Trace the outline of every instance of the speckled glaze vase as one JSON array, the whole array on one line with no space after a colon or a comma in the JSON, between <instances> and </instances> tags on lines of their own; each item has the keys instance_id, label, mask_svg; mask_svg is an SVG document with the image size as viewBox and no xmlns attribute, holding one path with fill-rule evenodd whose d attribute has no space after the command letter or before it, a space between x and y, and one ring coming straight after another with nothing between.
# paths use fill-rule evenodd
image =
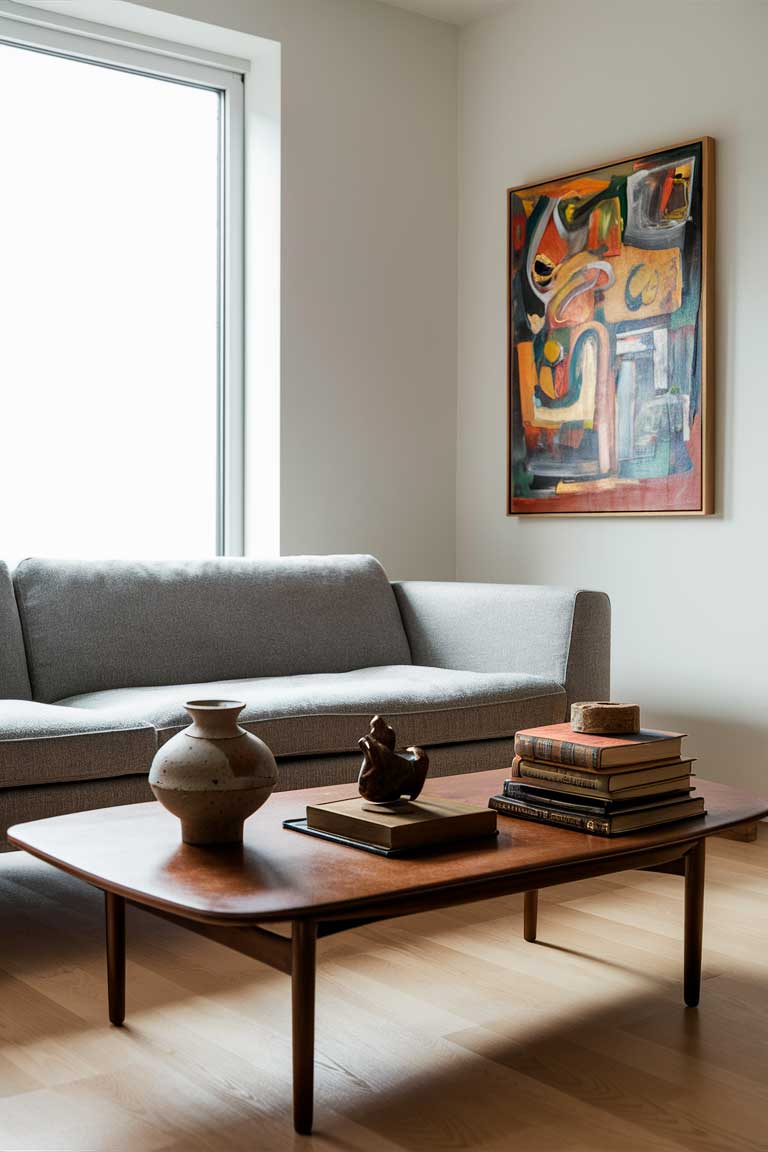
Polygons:
<instances>
[{"instance_id":1,"label":"speckled glaze vase","mask_svg":"<svg viewBox=\"0 0 768 1152\"><path fill-rule=\"evenodd\" d=\"M182 839L186 844L199 845L242 843L244 821L268 799L277 781L277 770L274 757L265 743L239 726L237 719L245 704L230 700L194 700L184 704L194 723L162 745L154 758L149 775L149 782L156 799L181 820Z\"/></svg>"}]
</instances>

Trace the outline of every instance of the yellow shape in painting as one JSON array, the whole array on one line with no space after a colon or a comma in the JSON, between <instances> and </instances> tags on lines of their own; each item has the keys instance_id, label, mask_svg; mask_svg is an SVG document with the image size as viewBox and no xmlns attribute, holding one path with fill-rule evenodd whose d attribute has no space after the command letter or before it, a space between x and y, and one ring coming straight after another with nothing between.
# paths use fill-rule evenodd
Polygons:
<instances>
[{"instance_id":1,"label":"yellow shape in painting","mask_svg":"<svg viewBox=\"0 0 768 1152\"><path fill-rule=\"evenodd\" d=\"M692 164L690 161L676 167L673 177L672 189L666 206L664 210L664 215L667 220L678 221L683 221L687 219L689 211L690 187L692 176Z\"/></svg>"},{"instance_id":2,"label":"yellow shape in painting","mask_svg":"<svg viewBox=\"0 0 768 1152\"><path fill-rule=\"evenodd\" d=\"M544 394L553 399L557 398L555 383L554 367L562 361L565 352L557 340L550 338L544 343L543 356L545 363L542 367L539 374L539 385Z\"/></svg>"},{"instance_id":3,"label":"yellow shape in painting","mask_svg":"<svg viewBox=\"0 0 768 1152\"><path fill-rule=\"evenodd\" d=\"M628 246L623 248L620 255L609 259L616 280L604 293L604 318L611 323L639 320L672 313L682 305L682 272L680 250L676 248L655 250L643 249Z\"/></svg>"},{"instance_id":4,"label":"yellow shape in painting","mask_svg":"<svg viewBox=\"0 0 768 1152\"><path fill-rule=\"evenodd\" d=\"M658 272L647 264L643 264L636 267L629 275L627 279L626 294L632 301L639 302L644 305L651 305L657 297L659 286L659 279Z\"/></svg>"},{"instance_id":5,"label":"yellow shape in painting","mask_svg":"<svg viewBox=\"0 0 768 1152\"><path fill-rule=\"evenodd\" d=\"M551 367L545 365L540 369L539 380L539 385L543 393L551 399L556 399L556 394L555 389L554 374Z\"/></svg>"},{"instance_id":6,"label":"yellow shape in painting","mask_svg":"<svg viewBox=\"0 0 768 1152\"><path fill-rule=\"evenodd\" d=\"M553 260L546 253L538 252L531 267L531 274L535 284L539 289L546 290L550 285L553 277L556 271L556 266Z\"/></svg>"}]
</instances>

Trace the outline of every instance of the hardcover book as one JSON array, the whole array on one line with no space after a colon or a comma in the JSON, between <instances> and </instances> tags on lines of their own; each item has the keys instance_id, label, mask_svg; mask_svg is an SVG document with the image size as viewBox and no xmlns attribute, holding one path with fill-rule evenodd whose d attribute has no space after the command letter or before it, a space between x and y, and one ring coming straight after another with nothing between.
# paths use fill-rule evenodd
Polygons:
<instances>
[{"instance_id":1,"label":"hardcover book","mask_svg":"<svg viewBox=\"0 0 768 1152\"><path fill-rule=\"evenodd\" d=\"M666 791L676 791L687 789L690 785L690 774L686 774L665 782L663 786L656 784L638 786L609 792L600 790L579 790L570 785L563 785L553 782L547 782L546 789L568 796L581 795L597 798L611 798L619 800L636 800L653 796Z\"/></svg>"},{"instance_id":2,"label":"hardcover book","mask_svg":"<svg viewBox=\"0 0 768 1152\"><path fill-rule=\"evenodd\" d=\"M511 777L541 788L599 794L627 793L631 788L636 795L650 794L654 791L671 788L671 783L690 771L693 760L679 758L656 765L645 766L637 770L597 772L579 770L565 766L527 761L515 756L510 769ZM647 788L647 793L639 790Z\"/></svg>"},{"instance_id":3,"label":"hardcover book","mask_svg":"<svg viewBox=\"0 0 768 1152\"><path fill-rule=\"evenodd\" d=\"M489 806L503 814L598 835L610 836L656 826L705 814L704 801L702 797L684 798L651 809L604 815L571 812L525 802L505 796L494 796L489 801Z\"/></svg>"},{"instance_id":4,"label":"hardcover book","mask_svg":"<svg viewBox=\"0 0 768 1152\"><path fill-rule=\"evenodd\" d=\"M515 737L515 753L523 759L541 761L577 767L597 772L625 765L638 765L679 757L684 734L647 730L619 737L575 733L568 722L518 731Z\"/></svg>"},{"instance_id":5,"label":"hardcover book","mask_svg":"<svg viewBox=\"0 0 768 1152\"><path fill-rule=\"evenodd\" d=\"M666 786L663 791L650 793L646 796L628 798L613 796L609 797L594 793L576 793L534 788L530 785L512 780L505 781L503 794L507 797L536 805L546 806L578 813L607 814L645 810L674 801L688 798L693 791L685 777L674 783L678 786L671 789Z\"/></svg>"},{"instance_id":6,"label":"hardcover book","mask_svg":"<svg viewBox=\"0 0 768 1152\"><path fill-rule=\"evenodd\" d=\"M417 848L442 843L495 834L497 830L495 811L454 800L421 797L393 811L384 805L374 811L360 795L345 800L316 805L307 805L307 823L310 828L364 843L391 849Z\"/></svg>"}]
</instances>

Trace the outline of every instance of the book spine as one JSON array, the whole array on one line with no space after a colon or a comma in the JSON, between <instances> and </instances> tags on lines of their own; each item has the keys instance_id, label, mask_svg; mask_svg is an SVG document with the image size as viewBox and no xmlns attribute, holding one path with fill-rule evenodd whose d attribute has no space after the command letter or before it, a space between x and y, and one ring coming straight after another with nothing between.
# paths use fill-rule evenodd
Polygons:
<instances>
[{"instance_id":1,"label":"book spine","mask_svg":"<svg viewBox=\"0 0 768 1152\"><path fill-rule=\"evenodd\" d=\"M515 775L521 779L530 779L555 782L585 790L595 791L601 794L605 793L604 780L601 776L569 771L555 767L550 768L526 763L525 765L518 764Z\"/></svg>"},{"instance_id":2,"label":"book spine","mask_svg":"<svg viewBox=\"0 0 768 1152\"><path fill-rule=\"evenodd\" d=\"M515 753L522 758L528 760L543 760L575 767L580 767L597 771L600 765L600 748L567 741L555 740L518 733L515 737Z\"/></svg>"},{"instance_id":3,"label":"book spine","mask_svg":"<svg viewBox=\"0 0 768 1152\"><path fill-rule=\"evenodd\" d=\"M540 822L562 826L594 834L611 835L611 825L609 821L592 816L581 815L553 810L518 800L513 802L503 796L494 796L489 801L489 806L495 810L504 814Z\"/></svg>"}]
</instances>

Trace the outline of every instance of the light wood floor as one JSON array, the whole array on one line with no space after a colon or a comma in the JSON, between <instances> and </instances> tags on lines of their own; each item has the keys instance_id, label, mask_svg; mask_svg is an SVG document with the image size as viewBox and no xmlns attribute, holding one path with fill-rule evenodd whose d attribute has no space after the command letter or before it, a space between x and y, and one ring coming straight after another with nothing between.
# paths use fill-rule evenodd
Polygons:
<instances>
[{"instance_id":1,"label":"light wood floor","mask_svg":"<svg viewBox=\"0 0 768 1152\"><path fill-rule=\"evenodd\" d=\"M540 902L540 944L522 942L522 898L512 898L390 922L330 939L320 944L316 1133L311 1139L294 1136L290 1122L289 982L283 975L135 910L129 910L128 1017L122 1032L107 1025L100 894L19 853L0 856L0 1147L3 1152L278 1152L295 1149L353 1152L456 1152L461 1149L513 1152L737 1152L768 1149L768 825L755 845L709 840L703 1002L698 1010L683 1009L681 995L682 880L657 874L631 873L547 890Z\"/></svg>"}]
</instances>

